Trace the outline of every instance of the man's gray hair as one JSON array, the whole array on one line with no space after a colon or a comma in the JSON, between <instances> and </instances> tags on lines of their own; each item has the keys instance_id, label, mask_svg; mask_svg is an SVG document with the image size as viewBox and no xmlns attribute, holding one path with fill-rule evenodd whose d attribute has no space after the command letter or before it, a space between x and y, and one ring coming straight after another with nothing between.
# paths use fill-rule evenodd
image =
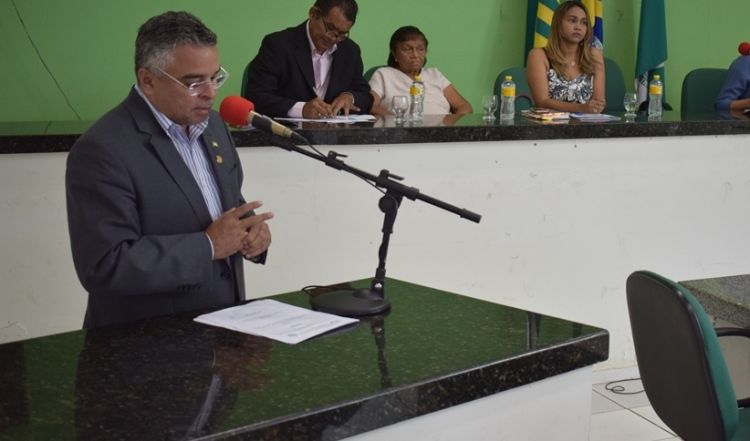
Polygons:
<instances>
[{"instance_id":1,"label":"man's gray hair","mask_svg":"<svg viewBox=\"0 0 750 441\"><path fill-rule=\"evenodd\" d=\"M209 29L195 16L187 12L168 11L160 15L152 17L140 27L136 38L135 61L135 68L136 74L140 68L158 67L164 70L172 63L173 49L181 45L210 46L215 46L217 42L216 34Z\"/></svg>"}]
</instances>

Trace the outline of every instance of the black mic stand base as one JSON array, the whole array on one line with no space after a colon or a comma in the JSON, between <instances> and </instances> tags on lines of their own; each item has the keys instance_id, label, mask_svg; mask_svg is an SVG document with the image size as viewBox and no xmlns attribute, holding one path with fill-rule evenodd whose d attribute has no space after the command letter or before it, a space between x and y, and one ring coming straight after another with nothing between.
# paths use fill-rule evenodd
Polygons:
<instances>
[{"instance_id":1,"label":"black mic stand base","mask_svg":"<svg viewBox=\"0 0 750 441\"><path fill-rule=\"evenodd\" d=\"M381 313L390 309L390 303L381 293L375 292L370 288L366 288L354 291L348 290L339 290L328 292L312 297L310 301L313 308L318 311L344 316L354 317L375 315Z\"/></svg>"}]
</instances>

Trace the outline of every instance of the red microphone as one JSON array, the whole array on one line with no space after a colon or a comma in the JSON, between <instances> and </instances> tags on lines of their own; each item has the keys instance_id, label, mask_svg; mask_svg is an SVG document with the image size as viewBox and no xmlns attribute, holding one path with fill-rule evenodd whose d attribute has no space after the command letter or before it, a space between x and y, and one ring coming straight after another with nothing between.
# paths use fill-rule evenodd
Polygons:
<instances>
[{"instance_id":1,"label":"red microphone","mask_svg":"<svg viewBox=\"0 0 750 441\"><path fill-rule=\"evenodd\" d=\"M254 105L251 101L239 96L228 96L221 102L219 112L221 117L227 124L238 127L245 127L250 125L263 131L287 138L295 138L303 142L307 142L303 137L287 127L267 117L254 112Z\"/></svg>"},{"instance_id":2,"label":"red microphone","mask_svg":"<svg viewBox=\"0 0 750 441\"><path fill-rule=\"evenodd\" d=\"M738 47L738 51L741 55L745 56L750 55L750 42L741 42Z\"/></svg>"},{"instance_id":3,"label":"red microphone","mask_svg":"<svg viewBox=\"0 0 750 441\"><path fill-rule=\"evenodd\" d=\"M247 126L250 112L254 111L254 103L239 96L228 96L221 102L219 112L222 119L229 125L237 127L243 127Z\"/></svg>"}]
</instances>

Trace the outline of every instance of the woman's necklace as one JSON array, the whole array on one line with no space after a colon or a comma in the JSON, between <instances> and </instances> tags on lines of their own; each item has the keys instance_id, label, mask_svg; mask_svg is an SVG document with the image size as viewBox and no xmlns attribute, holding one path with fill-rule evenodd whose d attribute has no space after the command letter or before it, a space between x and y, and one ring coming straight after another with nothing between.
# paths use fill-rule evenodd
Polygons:
<instances>
[{"instance_id":1,"label":"woman's necklace","mask_svg":"<svg viewBox=\"0 0 750 441\"><path fill-rule=\"evenodd\" d=\"M572 59L564 58L565 65L572 67L575 67L577 63L578 54L576 53L574 53Z\"/></svg>"}]
</instances>

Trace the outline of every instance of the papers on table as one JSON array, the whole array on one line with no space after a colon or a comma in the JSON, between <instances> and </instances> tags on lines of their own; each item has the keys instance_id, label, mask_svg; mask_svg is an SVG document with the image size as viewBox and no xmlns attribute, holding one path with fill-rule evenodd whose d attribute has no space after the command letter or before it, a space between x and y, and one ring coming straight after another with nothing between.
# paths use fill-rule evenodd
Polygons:
<instances>
[{"instance_id":1,"label":"papers on table","mask_svg":"<svg viewBox=\"0 0 750 441\"><path fill-rule=\"evenodd\" d=\"M567 112L556 111L544 108L532 107L534 108L523 110L521 112L522 116L534 120L545 123L566 123L569 118L569 113Z\"/></svg>"},{"instance_id":2,"label":"papers on table","mask_svg":"<svg viewBox=\"0 0 750 441\"><path fill-rule=\"evenodd\" d=\"M229 329L253 335L262 336L290 344L295 344L326 332L358 321L359 320L310 310L269 299L253 301L244 305L228 308L199 316L193 319L197 322Z\"/></svg>"},{"instance_id":3,"label":"papers on table","mask_svg":"<svg viewBox=\"0 0 750 441\"><path fill-rule=\"evenodd\" d=\"M336 123L341 123L350 124L360 122L372 122L376 120L376 116L370 115L351 114L347 116L341 115L329 118L309 119L311 118L275 118L281 121L304 122L311 122Z\"/></svg>"},{"instance_id":4,"label":"papers on table","mask_svg":"<svg viewBox=\"0 0 750 441\"><path fill-rule=\"evenodd\" d=\"M570 116L575 119L580 121L587 122L598 122L619 121L621 118L617 116L605 114L591 113L571 113Z\"/></svg>"},{"instance_id":5,"label":"papers on table","mask_svg":"<svg viewBox=\"0 0 750 441\"><path fill-rule=\"evenodd\" d=\"M606 114L592 113L581 113L577 112L573 113L564 112L543 108L532 108L527 110L522 110L522 116L545 123L564 123L570 118L584 122L600 122L619 121L621 117Z\"/></svg>"}]
</instances>

